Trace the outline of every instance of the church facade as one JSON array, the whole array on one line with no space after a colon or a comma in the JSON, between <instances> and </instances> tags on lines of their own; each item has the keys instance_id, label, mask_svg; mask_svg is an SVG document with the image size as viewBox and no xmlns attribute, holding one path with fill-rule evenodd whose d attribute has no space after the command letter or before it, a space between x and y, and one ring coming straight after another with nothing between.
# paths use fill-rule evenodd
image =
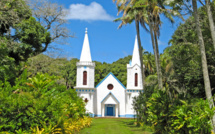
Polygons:
<instances>
[{"instance_id":1,"label":"church facade","mask_svg":"<svg viewBox=\"0 0 215 134\"><path fill-rule=\"evenodd\" d=\"M134 48L133 52L132 59L128 65L127 63L127 88L110 72L98 85L94 86L95 66L96 66L94 62L92 62L89 42L87 30L86 28L85 35L81 55L80 60L77 64L77 71L76 86L75 88L79 96L82 97L86 104L86 109L89 114L93 117L103 117L107 116L122 117L126 117L130 118L135 117L135 112L132 106L133 97L138 96L143 90L141 70L138 44L137 42L137 38L135 39Z\"/></svg>"}]
</instances>

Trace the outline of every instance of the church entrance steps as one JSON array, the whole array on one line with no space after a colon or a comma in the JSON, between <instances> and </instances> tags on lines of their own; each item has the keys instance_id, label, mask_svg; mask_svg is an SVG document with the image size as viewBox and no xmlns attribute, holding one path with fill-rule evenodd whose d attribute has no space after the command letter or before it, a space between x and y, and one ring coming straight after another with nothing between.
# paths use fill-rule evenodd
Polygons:
<instances>
[{"instance_id":1,"label":"church entrance steps","mask_svg":"<svg viewBox=\"0 0 215 134\"><path fill-rule=\"evenodd\" d=\"M116 118L127 119L131 119L133 118L122 117L118 117L110 116L107 116L103 117L93 117L96 118L109 118L109 119L113 118L118 119Z\"/></svg>"}]
</instances>

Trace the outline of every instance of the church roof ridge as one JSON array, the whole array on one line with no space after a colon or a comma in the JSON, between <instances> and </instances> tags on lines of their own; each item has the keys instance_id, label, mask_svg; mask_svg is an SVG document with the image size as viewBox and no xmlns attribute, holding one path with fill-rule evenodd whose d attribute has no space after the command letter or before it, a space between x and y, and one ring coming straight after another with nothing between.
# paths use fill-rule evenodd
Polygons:
<instances>
[{"instance_id":1,"label":"church roof ridge","mask_svg":"<svg viewBox=\"0 0 215 134\"><path fill-rule=\"evenodd\" d=\"M117 80L117 78L111 71L106 77L101 80L103 81L101 81L97 84L96 88L105 80L107 79L109 75L112 75L119 83L125 90L126 88L121 82L121 80L120 82L118 78Z\"/></svg>"},{"instance_id":2,"label":"church roof ridge","mask_svg":"<svg viewBox=\"0 0 215 134\"><path fill-rule=\"evenodd\" d=\"M83 45L81 54L80 58L80 62L84 62L82 61L87 62L92 62L91 54L90 49L89 41L88 36L88 32L86 27L85 34Z\"/></svg>"}]
</instances>

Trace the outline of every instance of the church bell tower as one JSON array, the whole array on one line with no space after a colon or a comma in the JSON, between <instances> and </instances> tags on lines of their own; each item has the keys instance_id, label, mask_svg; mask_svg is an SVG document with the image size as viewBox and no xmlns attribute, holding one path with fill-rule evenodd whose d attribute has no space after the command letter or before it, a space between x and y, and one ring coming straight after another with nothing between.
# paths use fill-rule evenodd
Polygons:
<instances>
[{"instance_id":1,"label":"church bell tower","mask_svg":"<svg viewBox=\"0 0 215 134\"><path fill-rule=\"evenodd\" d=\"M84 40L81 54L80 59L80 61L76 63L77 69L76 86L75 88L79 96L83 98L83 99L86 104L85 108L86 108L87 111L93 118L94 114L94 103L95 99L94 95L96 91L94 85L95 64L96 63L92 62L90 48L88 36L87 28L86 28Z\"/></svg>"},{"instance_id":2,"label":"church bell tower","mask_svg":"<svg viewBox=\"0 0 215 134\"><path fill-rule=\"evenodd\" d=\"M135 90L133 89L139 90L143 90L142 80L141 67L139 52L137 37L136 36L135 41L133 52L132 59L128 65L127 63L127 89L130 89Z\"/></svg>"},{"instance_id":3,"label":"church bell tower","mask_svg":"<svg viewBox=\"0 0 215 134\"><path fill-rule=\"evenodd\" d=\"M143 90L142 80L141 67L139 52L137 37L136 36L133 52L132 59L128 65L127 63L127 81L126 98L126 116L127 114L129 118L129 115L136 114L134 109L133 108L132 104L133 102L133 97L138 96L140 91L141 93Z\"/></svg>"},{"instance_id":4,"label":"church bell tower","mask_svg":"<svg viewBox=\"0 0 215 134\"><path fill-rule=\"evenodd\" d=\"M95 64L96 63L92 62L90 48L88 36L87 28L86 28L84 41L81 54L80 61L76 63L77 67L77 74L76 85L76 89L77 87L82 88L94 88L94 78L95 68Z\"/></svg>"}]
</instances>

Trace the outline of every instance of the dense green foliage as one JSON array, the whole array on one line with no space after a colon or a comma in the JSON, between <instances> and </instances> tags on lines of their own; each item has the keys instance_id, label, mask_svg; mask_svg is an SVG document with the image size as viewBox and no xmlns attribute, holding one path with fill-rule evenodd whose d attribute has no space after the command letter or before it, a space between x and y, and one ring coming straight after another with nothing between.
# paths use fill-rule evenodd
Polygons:
<instances>
[{"instance_id":1,"label":"dense green foliage","mask_svg":"<svg viewBox=\"0 0 215 134\"><path fill-rule=\"evenodd\" d=\"M41 54L55 38L51 37L50 31L50 27L44 27L32 16L32 12L24 0L0 0L0 87L0 131L12 133L70 133L79 132L80 129L90 125L92 119L85 117L85 104L73 89L76 84L76 64L79 59L54 58ZM187 19L185 23L180 25L169 42L171 46L167 47L160 56L157 49L155 55L147 52L143 52L143 62L145 66L145 85L144 92L134 99L133 106L137 113L137 120L140 125L144 123L151 126L155 133L163 133L186 134L201 133L208 134L212 132L211 119L214 114L214 108L209 108L208 100L206 99L201 56L197 33L193 30L196 28L194 17L192 16ZM199 12L200 22L206 50L207 62L212 91L214 94L215 82L215 58L214 51L208 19L206 14L205 7L200 7ZM126 65L131 59L131 55L116 61L111 64L107 63L103 63L95 61L96 65L95 70L95 86L111 71L126 87L127 75L127 70ZM148 8L147 15L152 13L156 16L150 19L145 19L142 25L151 21L155 21L156 25L154 28L155 42L159 36L159 30L161 23L159 16L160 10L166 8L161 1L148 1L148 2L137 5L138 11L145 3ZM215 17L214 6L212 3L213 18ZM140 16L140 20L147 16L144 12L144 16ZM133 21L137 16L131 16ZM180 5L184 2L178 1ZM146 1L137 0L144 3ZM178 4L174 0L173 4ZM172 20L172 16L167 17ZM54 22L55 18L49 25ZM163 10L167 12L170 10ZM174 14L177 12L170 12Z\"/></svg>"},{"instance_id":2,"label":"dense green foliage","mask_svg":"<svg viewBox=\"0 0 215 134\"><path fill-rule=\"evenodd\" d=\"M172 45L170 49L171 49L169 53L172 59L173 64L176 76L180 82L178 85L181 87L184 86L188 89L188 94L194 95L200 97L204 97L205 95L203 88L204 87L203 82L203 78L200 57L199 47L197 44L197 39L196 41L197 36L196 32L193 30L194 26L194 19L195 18L191 17L183 24L181 24L175 32L170 41ZM211 88L214 89L215 87L215 83L213 82L215 79L214 73L215 71L215 59L213 45L211 38L210 31L207 18L205 15L205 8L203 7L198 10L199 11L201 26L205 43L206 54L207 58L208 68L211 84ZM214 15L215 17L215 12Z\"/></svg>"},{"instance_id":3,"label":"dense green foliage","mask_svg":"<svg viewBox=\"0 0 215 134\"><path fill-rule=\"evenodd\" d=\"M166 48L160 59L161 63L163 78L163 91L159 90L158 89L156 78L157 77L156 73L152 73L146 77L145 82L146 86L144 92L140 96L135 98L133 103L134 107L138 114L138 121L151 125L155 132L156 133L174 133L183 134L202 133L207 134L211 133L211 119L214 114L214 108L210 109L205 93L203 76L201 64L201 59L196 32L192 29L195 29L195 25L193 15L186 20L184 24L180 24L180 25L173 35L169 43L172 45ZM199 9L200 17L200 21L206 46L206 52L209 72L211 84L211 88L214 89L215 87L214 83L215 79L214 75L215 69L215 62L214 51L211 38L209 26L204 7Z\"/></svg>"},{"instance_id":4,"label":"dense green foliage","mask_svg":"<svg viewBox=\"0 0 215 134\"><path fill-rule=\"evenodd\" d=\"M76 62L79 60L75 58L69 61L65 58L57 58L55 59L45 55L41 54L39 55L32 58L29 58L27 63L27 67L29 74L30 77L34 76L39 72L43 73L47 73L51 75L60 76L60 79L56 82L60 84L66 85L67 89L69 88L73 88L75 86L76 82Z\"/></svg>"},{"instance_id":5,"label":"dense green foliage","mask_svg":"<svg viewBox=\"0 0 215 134\"><path fill-rule=\"evenodd\" d=\"M34 127L45 128L60 128L64 131L64 122L68 119L72 118L73 119L83 118L85 114L85 105L81 98L79 98L74 90L66 90L66 87L58 84L56 82L57 77L53 76L49 76L48 74L41 74L39 73L34 77L27 79L27 71L24 71L20 78L16 80L15 86L11 86L8 82L1 83L0 90L0 102L1 100L0 109L0 131L17 132L31 132L30 128L36 128Z\"/></svg>"},{"instance_id":6,"label":"dense green foliage","mask_svg":"<svg viewBox=\"0 0 215 134\"><path fill-rule=\"evenodd\" d=\"M45 55L41 54L39 55L29 59L27 63L28 68L29 76L35 76L36 72L47 73L51 75L55 75L61 77L61 78L62 79L58 80L58 83L66 85L69 89L75 87L76 83L76 64L79 60L75 58L74 59L68 60L65 58L57 58L55 59ZM107 74L111 72L125 85L126 85L127 77L127 70L126 66L129 62L131 60L131 56L126 56L128 57L122 58L111 64L105 63L106 62L103 63L95 61L96 66L95 69L95 85L97 85Z\"/></svg>"},{"instance_id":7,"label":"dense green foliage","mask_svg":"<svg viewBox=\"0 0 215 134\"><path fill-rule=\"evenodd\" d=\"M30 8L27 5L23 0L2 0L0 3L1 7L0 8L0 51L4 53L1 53L0 72L2 75L0 76L0 80L5 80L5 79L9 80L10 83L14 84L14 82L15 78L21 74L24 69L21 64L22 61L25 61L30 57L37 55L42 52L42 50L44 46L44 44L48 44L51 42L51 38L49 33L40 23L36 21L36 19L32 17Z\"/></svg>"},{"instance_id":8,"label":"dense green foliage","mask_svg":"<svg viewBox=\"0 0 215 134\"><path fill-rule=\"evenodd\" d=\"M115 62L111 63L113 64L108 64L104 62L103 64L99 62L96 62L95 75L95 84L97 85L107 74L111 72L121 81L123 85L126 85L127 83L127 70L126 66L129 62L131 60L131 56L126 56L128 57L122 58L120 59Z\"/></svg>"},{"instance_id":9,"label":"dense green foliage","mask_svg":"<svg viewBox=\"0 0 215 134\"><path fill-rule=\"evenodd\" d=\"M37 72L46 73L53 75L59 76L60 78L57 82L60 84L65 84L68 88L72 88L76 86L76 64L79 60L75 58L68 60L65 58L52 58L46 55L41 54L39 55L28 59L27 66L29 77L35 76ZM103 63L96 61L94 61L96 65L95 68L95 85L96 85L111 72L121 81L124 86L126 86L127 82L127 65L132 58L132 56L128 56L120 59L112 63L113 64L103 62ZM154 56L153 54L146 51L143 56L143 62L145 66L145 75L147 76L155 73L155 65Z\"/></svg>"},{"instance_id":10,"label":"dense green foliage","mask_svg":"<svg viewBox=\"0 0 215 134\"><path fill-rule=\"evenodd\" d=\"M138 113L138 121L150 125L153 130L157 133L161 134L165 133L182 134L187 134L200 133L209 134L211 129L211 122L210 120L214 113L214 109L210 109L208 103L208 101L200 99L192 99L186 100L178 99L181 97L176 97L172 99L170 99L168 92L159 90L158 90L151 93L144 93L140 96L136 98L135 99L135 103L134 107ZM151 94L150 97L147 95Z\"/></svg>"}]
</instances>

